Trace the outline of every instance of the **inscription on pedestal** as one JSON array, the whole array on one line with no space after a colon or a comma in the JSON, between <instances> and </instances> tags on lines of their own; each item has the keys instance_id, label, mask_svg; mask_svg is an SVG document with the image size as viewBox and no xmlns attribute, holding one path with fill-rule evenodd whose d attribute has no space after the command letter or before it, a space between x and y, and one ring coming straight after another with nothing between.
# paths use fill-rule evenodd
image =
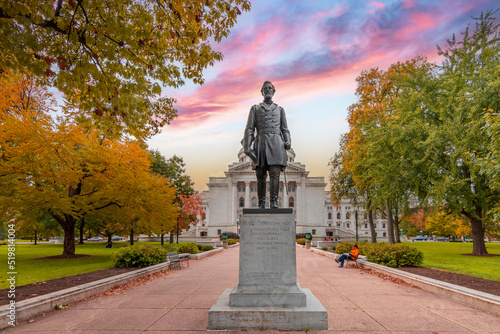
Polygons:
<instances>
[{"instance_id":1,"label":"inscription on pedestal","mask_svg":"<svg viewBox=\"0 0 500 334\"><path fill-rule=\"evenodd\" d=\"M296 284L295 228L293 215L287 214L279 214L277 215L250 215L243 215L241 221L240 258L239 286L260 284L258 285L274 284L283 285Z\"/></svg>"}]
</instances>

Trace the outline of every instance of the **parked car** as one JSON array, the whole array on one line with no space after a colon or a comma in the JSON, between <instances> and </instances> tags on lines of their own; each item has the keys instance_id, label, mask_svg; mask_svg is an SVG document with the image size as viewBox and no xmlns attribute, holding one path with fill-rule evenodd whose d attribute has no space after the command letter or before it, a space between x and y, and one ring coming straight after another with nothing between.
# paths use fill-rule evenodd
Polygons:
<instances>
[{"instance_id":1,"label":"parked car","mask_svg":"<svg viewBox=\"0 0 500 334\"><path fill-rule=\"evenodd\" d=\"M111 239L111 241L121 241L124 239L121 237L117 236L113 236Z\"/></svg>"},{"instance_id":2,"label":"parked car","mask_svg":"<svg viewBox=\"0 0 500 334\"><path fill-rule=\"evenodd\" d=\"M450 241L449 240L449 238L445 237L439 237L435 239L435 241L446 242Z\"/></svg>"},{"instance_id":3,"label":"parked car","mask_svg":"<svg viewBox=\"0 0 500 334\"><path fill-rule=\"evenodd\" d=\"M87 239L87 242L101 242L104 240L100 237L96 237L98 236Z\"/></svg>"},{"instance_id":4,"label":"parked car","mask_svg":"<svg viewBox=\"0 0 500 334\"><path fill-rule=\"evenodd\" d=\"M425 237L417 237L413 240L416 241L427 241L427 238Z\"/></svg>"}]
</instances>

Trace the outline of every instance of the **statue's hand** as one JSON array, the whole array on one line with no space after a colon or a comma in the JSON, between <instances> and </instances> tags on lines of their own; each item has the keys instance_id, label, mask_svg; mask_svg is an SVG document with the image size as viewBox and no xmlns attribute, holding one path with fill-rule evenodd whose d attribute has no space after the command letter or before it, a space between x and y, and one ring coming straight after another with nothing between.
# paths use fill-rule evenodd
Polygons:
<instances>
[{"instance_id":1,"label":"statue's hand","mask_svg":"<svg viewBox=\"0 0 500 334\"><path fill-rule=\"evenodd\" d=\"M252 159L252 161L256 162L257 161L257 157L255 153L255 151L251 150L248 151L246 150L243 152Z\"/></svg>"},{"instance_id":2,"label":"statue's hand","mask_svg":"<svg viewBox=\"0 0 500 334\"><path fill-rule=\"evenodd\" d=\"M291 148L291 144L288 142L285 143L285 148L286 150L290 150Z\"/></svg>"}]
</instances>

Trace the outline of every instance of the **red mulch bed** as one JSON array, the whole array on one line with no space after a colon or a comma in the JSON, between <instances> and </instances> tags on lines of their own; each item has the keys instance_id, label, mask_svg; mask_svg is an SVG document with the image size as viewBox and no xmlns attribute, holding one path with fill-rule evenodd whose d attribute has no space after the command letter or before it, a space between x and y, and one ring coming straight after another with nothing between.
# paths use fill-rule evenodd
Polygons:
<instances>
[{"instance_id":1,"label":"red mulch bed","mask_svg":"<svg viewBox=\"0 0 500 334\"><path fill-rule=\"evenodd\" d=\"M495 295L500 296L500 281L497 281L474 277L462 274L459 274L441 270L428 268L418 267L402 267L396 269L400 270L418 275L419 275L454 284L468 288L488 293Z\"/></svg>"}]
</instances>

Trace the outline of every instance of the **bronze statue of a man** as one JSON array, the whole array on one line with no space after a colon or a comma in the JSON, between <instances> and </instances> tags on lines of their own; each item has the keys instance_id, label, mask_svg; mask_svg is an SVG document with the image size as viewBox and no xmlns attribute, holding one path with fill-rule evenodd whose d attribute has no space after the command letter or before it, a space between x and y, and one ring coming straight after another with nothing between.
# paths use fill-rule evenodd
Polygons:
<instances>
[{"instance_id":1,"label":"bronze statue of a man","mask_svg":"<svg viewBox=\"0 0 500 334\"><path fill-rule=\"evenodd\" d=\"M258 203L258 208L265 208L266 182L268 171L270 178L270 208L278 208L278 200L280 172L286 168L287 164L287 157L286 150L291 149L291 139L287 124L286 115L284 109L273 102L272 98L275 92L275 88L271 82L265 81L262 87L261 92L264 98L263 102L257 105L252 106L249 115L242 143L245 154L249 156L253 161L252 167L256 170L257 181Z\"/></svg>"}]
</instances>

